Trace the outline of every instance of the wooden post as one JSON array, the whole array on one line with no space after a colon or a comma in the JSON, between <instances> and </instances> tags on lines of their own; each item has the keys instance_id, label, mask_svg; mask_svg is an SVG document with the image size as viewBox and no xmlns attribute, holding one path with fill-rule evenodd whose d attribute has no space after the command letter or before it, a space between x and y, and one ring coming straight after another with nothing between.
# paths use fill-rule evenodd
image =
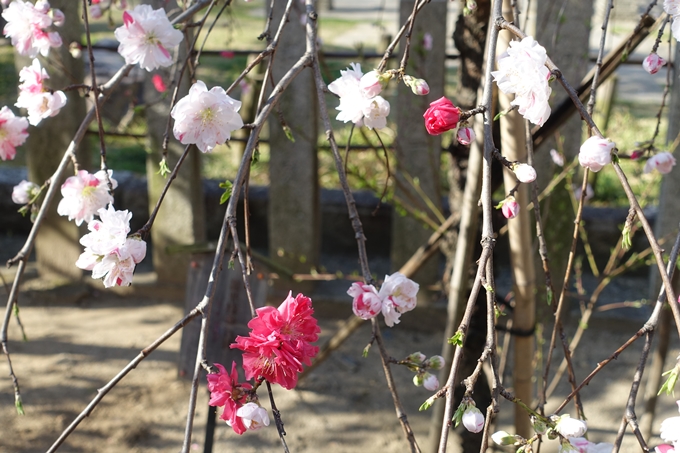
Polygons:
<instances>
[{"instance_id":1,"label":"wooden post","mask_svg":"<svg viewBox=\"0 0 680 453\"><path fill-rule=\"evenodd\" d=\"M311 70L299 74L281 97L279 103L280 115L272 115L269 121L270 137L270 183L268 213L269 249L272 258L295 272L307 273L318 264L320 245L320 197L318 181L317 138L317 109L313 92L314 88ZM305 53L305 28L300 22L305 13L303 5L296 1L274 57L271 77L275 82ZM276 30L285 9L285 2L274 2L272 30ZM287 137L282 120L290 130L292 140Z\"/></svg>"},{"instance_id":2,"label":"wooden post","mask_svg":"<svg viewBox=\"0 0 680 453\"><path fill-rule=\"evenodd\" d=\"M431 93L426 96L417 96L401 82L399 87L396 106L397 136L395 143L395 153L397 158L395 180L395 196L407 202L437 222L437 217L430 211L427 205L412 187L411 177L437 209L441 210L440 164L441 137L429 135L423 125L422 113L429 107L429 103L443 96L447 2L442 0L434 0L419 12L416 18L411 38L410 58L405 72L409 75L427 80ZM423 222L412 217L405 217L394 212L392 223L391 267L395 270L400 268L433 232L425 227ZM439 273L439 262L432 260L412 277L422 286L436 283ZM400 0L400 23L404 23L413 10L414 0ZM428 302L427 291L420 290L419 295L419 304ZM431 48L425 46L424 39L426 32L433 36ZM408 174L409 178L404 178L404 173ZM401 46L403 51L405 39ZM371 68L363 68L365 72Z\"/></svg>"},{"instance_id":3,"label":"wooden post","mask_svg":"<svg viewBox=\"0 0 680 453\"><path fill-rule=\"evenodd\" d=\"M194 146L170 188L159 211L151 232L152 254L154 269L160 284L177 286L180 291L186 280L186 269L189 262L189 254L169 254L166 249L171 246L199 243L205 241L205 209L200 165L201 159L200 152ZM170 110L169 101L148 104L146 111L147 128L150 152L147 156L147 177L149 200L149 212L153 209L167 180L159 174L159 164L162 158L162 145ZM148 100L159 96L151 81L152 74L159 74L166 80L170 80L173 72L171 68L160 68L152 73L148 73L144 85L144 97ZM167 164L172 170L186 147L175 139L170 129ZM154 8L165 7L168 11L177 6L175 2L167 2L163 0L146 0L145 3L151 4ZM178 97L180 99L187 94L189 86L189 74L185 73ZM179 44L180 60L181 66L188 44L185 39Z\"/></svg>"},{"instance_id":4,"label":"wooden post","mask_svg":"<svg viewBox=\"0 0 680 453\"><path fill-rule=\"evenodd\" d=\"M55 117L43 119L37 127L29 126L29 136L24 147L26 151L29 179L39 185L52 176L80 124L86 113L85 99L75 90L66 93L68 102ZM76 267L75 263L82 251L82 246L78 243L81 233L75 223L57 214L57 205L62 196L58 195L49 210L36 241L35 246L38 269L41 276L71 280L77 280L83 275L82 270ZM57 90L83 81L84 67L82 59L72 57L68 50L69 43L75 41L80 42L83 35L83 28L79 13L81 2L70 0L55 0L50 2L52 7L61 9L66 17L65 26L58 29L64 44L59 48L52 48L47 59L41 63L51 77L47 82L50 88ZM83 145L78 152L79 165L84 169L90 167L89 149ZM18 70L31 64L32 59L16 56L15 63ZM65 179L74 173L66 172ZM51 183L62 185L63 180Z\"/></svg>"}]
</instances>

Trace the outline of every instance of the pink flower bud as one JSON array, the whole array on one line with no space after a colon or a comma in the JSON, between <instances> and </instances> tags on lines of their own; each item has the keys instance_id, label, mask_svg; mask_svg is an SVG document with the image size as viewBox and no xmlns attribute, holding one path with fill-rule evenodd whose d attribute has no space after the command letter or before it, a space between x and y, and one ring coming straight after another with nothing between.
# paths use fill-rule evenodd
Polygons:
<instances>
[{"instance_id":1,"label":"pink flower bud","mask_svg":"<svg viewBox=\"0 0 680 453\"><path fill-rule=\"evenodd\" d=\"M441 98L431 103L429 108L426 111L423 116L425 119L425 126L428 132L432 135L438 135L443 133L456 127L459 120L461 111L451 101L444 97Z\"/></svg>"},{"instance_id":2,"label":"pink flower bud","mask_svg":"<svg viewBox=\"0 0 680 453\"><path fill-rule=\"evenodd\" d=\"M582 437L587 430L587 425L585 421L579 419L571 418L569 414L565 414L558 418L555 429L558 432L564 437L570 438L571 437Z\"/></svg>"},{"instance_id":3,"label":"pink flower bud","mask_svg":"<svg viewBox=\"0 0 680 453\"><path fill-rule=\"evenodd\" d=\"M14 203L23 205L27 203L38 193L39 187L34 183L24 180L14 187L11 198Z\"/></svg>"},{"instance_id":4,"label":"pink flower bud","mask_svg":"<svg viewBox=\"0 0 680 453\"><path fill-rule=\"evenodd\" d=\"M410 87L413 93L420 96L429 94L430 90L429 86L425 80L416 78L408 75L404 75L402 81L409 87Z\"/></svg>"},{"instance_id":5,"label":"pink flower bud","mask_svg":"<svg viewBox=\"0 0 680 453\"><path fill-rule=\"evenodd\" d=\"M507 219L511 219L515 218L518 214L520 209L519 205L513 196L508 196L503 202L501 209L503 216Z\"/></svg>"},{"instance_id":6,"label":"pink flower bud","mask_svg":"<svg viewBox=\"0 0 680 453\"><path fill-rule=\"evenodd\" d=\"M650 74L656 74L660 69L662 67L666 64L666 60L665 60L656 53L650 53L644 60L642 64L643 68Z\"/></svg>"},{"instance_id":7,"label":"pink flower bud","mask_svg":"<svg viewBox=\"0 0 680 453\"><path fill-rule=\"evenodd\" d=\"M559 166L562 167L564 166L564 157L556 150L551 148L550 153L551 157L554 163Z\"/></svg>"},{"instance_id":8,"label":"pink flower bud","mask_svg":"<svg viewBox=\"0 0 680 453\"><path fill-rule=\"evenodd\" d=\"M601 138L594 136L586 140L580 148L579 157L579 161L582 166L589 169L594 172L600 171L603 167L611 162L611 152L616 147L615 143L605 138Z\"/></svg>"},{"instance_id":9,"label":"pink flower bud","mask_svg":"<svg viewBox=\"0 0 680 453\"><path fill-rule=\"evenodd\" d=\"M640 150L636 150L631 153L630 158L632 160L636 160L640 158L644 153L644 151Z\"/></svg>"},{"instance_id":10,"label":"pink flower bud","mask_svg":"<svg viewBox=\"0 0 680 453\"><path fill-rule=\"evenodd\" d=\"M428 32L424 34L423 39L423 48L428 51L432 50L433 42L433 38L432 34Z\"/></svg>"},{"instance_id":11,"label":"pink flower bud","mask_svg":"<svg viewBox=\"0 0 680 453\"><path fill-rule=\"evenodd\" d=\"M102 12L101 8L98 4L94 4L90 6L90 14L91 18L96 19L98 19L102 17Z\"/></svg>"},{"instance_id":12,"label":"pink flower bud","mask_svg":"<svg viewBox=\"0 0 680 453\"><path fill-rule=\"evenodd\" d=\"M166 91L167 87L161 75L155 73L152 77L152 82L154 87L158 92L162 93Z\"/></svg>"},{"instance_id":13,"label":"pink flower bud","mask_svg":"<svg viewBox=\"0 0 680 453\"><path fill-rule=\"evenodd\" d=\"M460 144L466 146L470 145L476 139L476 135L474 131L471 127L460 127L457 133L457 139Z\"/></svg>"},{"instance_id":14,"label":"pink flower bud","mask_svg":"<svg viewBox=\"0 0 680 453\"><path fill-rule=\"evenodd\" d=\"M371 319L381 312L382 306L382 302L375 287L371 285L355 282L346 293L352 297L353 297L353 310L355 315L363 319Z\"/></svg>"},{"instance_id":15,"label":"pink flower bud","mask_svg":"<svg viewBox=\"0 0 680 453\"><path fill-rule=\"evenodd\" d=\"M51 7L50 6L49 2L45 0L39 0L35 3L34 8L35 10L42 13L48 13Z\"/></svg>"},{"instance_id":16,"label":"pink flower bud","mask_svg":"<svg viewBox=\"0 0 680 453\"><path fill-rule=\"evenodd\" d=\"M470 406L464 413L462 417L462 422L467 430L473 433L479 433L483 428L485 423L485 419L483 414L478 408L474 406Z\"/></svg>"},{"instance_id":17,"label":"pink flower bud","mask_svg":"<svg viewBox=\"0 0 680 453\"><path fill-rule=\"evenodd\" d=\"M523 183L530 183L536 180L537 175L535 170L532 166L527 164L522 163L520 164L514 164L513 170L518 180Z\"/></svg>"},{"instance_id":18,"label":"pink flower bud","mask_svg":"<svg viewBox=\"0 0 680 453\"><path fill-rule=\"evenodd\" d=\"M52 9L52 14L53 24L58 27L60 27L64 25L65 21L65 16L63 12L59 9L54 8L56 9Z\"/></svg>"},{"instance_id":19,"label":"pink flower bud","mask_svg":"<svg viewBox=\"0 0 680 453\"><path fill-rule=\"evenodd\" d=\"M428 390L431 391L436 391L439 387L439 382L436 376L432 374L426 372L423 376L423 387Z\"/></svg>"},{"instance_id":20,"label":"pink flower bud","mask_svg":"<svg viewBox=\"0 0 680 453\"><path fill-rule=\"evenodd\" d=\"M648 159L644 168L644 173L649 173L655 169L660 173L664 174L668 174L672 169L672 167L676 164L676 160L672 154L668 152L663 152L655 155Z\"/></svg>"}]
</instances>

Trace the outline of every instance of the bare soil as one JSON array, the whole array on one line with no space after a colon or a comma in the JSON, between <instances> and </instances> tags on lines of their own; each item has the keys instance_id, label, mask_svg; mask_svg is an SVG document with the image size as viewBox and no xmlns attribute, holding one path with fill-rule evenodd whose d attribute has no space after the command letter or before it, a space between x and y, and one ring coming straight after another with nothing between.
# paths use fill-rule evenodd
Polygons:
<instances>
[{"instance_id":1,"label":"bare soil","mask_svg":"<svg viewBox=\"0 0 680 453\"><path fill-rule=\"evenodd\" d=\"M90 290L82 286L28 291L22 295L20 315L29 341L23 342L16 321L11 322L9 346L15 371L20 382L26 416L17 416L5 358L0 365L0 453L45 452L103 385L149 344L183 316L182 302L139 295L128 297ZM288 444L292 452L408 452L384 379L378 355L373 350L365 360L360 353L371 337L367 324L292 392L275 387L275 398L285 423ZM181 447L188 403L189 383L177 377L180 335L172 337L115 387L58 450L66 452L177 452ZM642 344L638 342L608 366L582 393L589 421L591 441L614 441ZM634 320L600 318L593 320L575 360L577 377L582 378L642 325ZM428 355L440 353L442 311L434 317L429 313L414 314L419 323L383 330L390 354L400 358L418 350ZM217 424L214 452L257 452L282 451L274 426L239 436L221 421ZM430 393L411 384L412 374L404 368L393 369L403 401L419 443L426 448L431 415L417 410ZM334 333L341 319L350 314L349 305L319 304L322 342ZM208 394L201 382L192 451L203 451ZM678 415L672 398L663 396L655 427L663 417ZM497 428L510 430L511 406L503 402ZM633 437L628 435L624 442L624 451L640 451ZM676 337L669 358L678 355ZM266 394L261 392L263 406L270 407ZM563 385L557 392L564 397L568 389ZM551 398L551 407L557 407L558 397Z\"/></svg>"}]
</instances>

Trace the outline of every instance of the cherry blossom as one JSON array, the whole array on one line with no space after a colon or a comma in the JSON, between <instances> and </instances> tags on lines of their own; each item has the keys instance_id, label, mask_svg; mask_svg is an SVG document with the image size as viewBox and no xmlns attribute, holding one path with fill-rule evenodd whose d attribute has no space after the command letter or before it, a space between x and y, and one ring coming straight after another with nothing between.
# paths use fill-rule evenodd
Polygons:
<instances>
[{"instance_id":1,"label":"cherry blossom","mask_svg":"<svg viewBox=\"0 0 680 453\"><path fill-rule=\"evenodd\" d=\"M251 385L247 383L239 383L236 363L232 362L231 372L227 373L225 367L218 363L213 364L220 371L215 374L212 373L207 375L208 387L210 394L209 406L225 407L220 418L226 421L229 426L238 434L243 434L247 429L242 417L237 414L238 410L247 404L248 391L252 389Z\"/></svg>"},{"instance_id":2,"label":"cherry blossom","mask_svg":"<svg viewBox=\"0 0 680 453\"><path fill-rule=\"evenodd\" d=\"M439 383L438 379L434 374L428 373L427 372L423 374L423 382L422 384L425 389L431 391L436 391L439 387Z\"/></svg>"},{"instance_id":3,"label":"cherry blossom","mask_svg":"<svg viewBox=\"0 0 680 453\"><path fill-rule=\"evenodd\" d=\"M472 127L462 127L458 129L457 136L457 141L462 145L467 146L476 140L476 135Z\"/></svg>"},{"instance_id":4,"label":"cherry blossom","mask_svg":"<svg viewBox=\"0 0 680 453\"><path fill-rule=\"evenodd\" d=\"M483 429L485 422L485 418L481 411L475 406L470 406L463 414L462 418L462 422L465 428L469 431L475 433L479 433Z\"/></svg>"},{"instance_id":5,"label":"cherry blossom","mask_svg":"<svg viewBox=\"0 0 680 453\"><path fill-rule=\"evenodd\" d=\"M530 165L521 163L519 164L514 164L512 169L516 176L519 181L523 183L530 183L536 180L537 175L535 169Z\"/></svg>"},{"instance_id":6,"label":"cherry blossom","mask_svg":"<svg viewBox=\"0 0 680 453\"><path fill-rule=\"evenodd\" d=\"M179 100L172 110L171 115L175 121L173 131L176 138L183 144L194 144L203 152L210 152L216 146L224 143L232 137L230 133L243 127L243 122L238 112L241 107L241 102L228 96L222 87L214 87L208 91L205 83L199 80L190 87L188 95Z\"/></svg>"},{"instance_id":7,"label":"cherry blossom","mask_svg":"<svg viewBox=\"0 0 680 453\"><path fill-rule=\"evenodd\" d=\"M236 416L240 417L245 427L251 430L256 430L269 425L270 421L266 409L257 404L252 402L248 402L236 411Z\"/></svg>"},{"instance_id":8,"label":"cherry blossom","mask_svg":"<svg viewBox=\"0 0 680 453\"><path fill-rule=\"evenodd\" d=\"M89 232L79 240L85 249L76 262L76 266L82 269L92 271L92 279L103 279L104 287L123 286L131 285L135 265L142 261L146 253L146 243L140 239L133 237L126 237L130 230L129 221L133 215L127 211L117 211L110 205L106 209L102 208L97 211L101 220L93 220L88 225Z\"/></svg>"},{"instance_id":9,"label":"cherry blossom","mask_svg":"<svg viewBox=\"0 0 680 453\"><path fill-rule=\"evenodd\" d=\"M39 1L34 5L28 1L16 0L3 10L2 16L7 22L2 33L7 37L11 38L11 42L19 54L33 58L40 54L44 56L48 56L50 48L62 46L62 39L58 33L47 29L53 24L53 19L50 15L50 5L46 0ZM53 14L57 21L56 25L63 24L63 13L56 9Z\"/></svg>"},{"instance_id":10,"label":"cherry blossom","mask_svg":"<svg viewBox=\"0 0 680 453\"><path fill-rule=\"evenodd\" d=\"M19 184L13 187L12 196L12 200L14 203L23 205L28 203L39 191L39 187L37 184L24 180L22 180Z\"/></svg>"},{"instance_id":11,"label":"cherry blossom","mask_svg":"<svg viewBox=\"0 0 680 453\"><path fill-rule=\"evenodd\" d=\"M455 106L452 102L445 97L442 97L431 103L429 108L425 112L423 116L425 119L425 126L428 132L432 135L438 135L444 132L455 128L459 122L461 112L459 108Z\"/></svg>"},{"instance_id":12,"label":"cherry blossom","mask_svg":"<svg viewBox=\"0 0 680 453\"><path fill-rule=\"evenodd\" d=\"M582 437L587 430L587 425L585 421L579 419L571 418L569 414L566 414L558 417L555 427L556 431L560 433L564 437L568 438L575 437Z\"/></svg>"},{"instance_id":13,"label":"cherry blossom","mask_svg":"<svg viewBox=\"0 0 680 453\"><path fill-rule=\"evenodd\" d=\"M520 209L519 205L513 196L509 196L502 202L501 209L503 216L507 219L511 219L515 218L518 214Z\"/></svg>"},{"instance_id":14,"label":"cherry blossom","mask_svg":"<svg viewBox=\"0 0 680 453\"><path fill-rule=\"evenodd\" d=\"M113 198L109 191L107 175L102 169L94 174L90 174L85 170L79 170L75 176L67 178L61 187L61 193L63 197L57 208L57 212L63 216L68 216L68 220L75 220L76 225L80 226L84 220L87 223L91 222L94 216L100 208L105 208L109 203L113 203ZM113 189L117 188L117 181L111 177L112 171L108 169L108 176Z\"/></svg>"},{"instance_id":15,"label":"cherry blossom","mask_svg":"<svg viewBox=\"0 0 680 453\"><path fill-rule=\"evenodd\" d=\"M380 94L384 87L381 79L381 75L378 71L374 70L365 74L361 77L359 85L365 96L371 98L376 96Z\"/></svg>"},{"instance_id":16,"label":"cherry blossom","mask_svg":"<svg viewBox=\"0 0 680 453\"><path fill-rule=\"evenodd\" d=\"M543 125L548 118L551 111L548 102L552 91L548 83L551 73L545 65L547 58L546 50L535 41L533 37L529 36L520 41L512 41L506 53L498 59L498 70L491 73L500 90L507 94L515 94L515 98L510 104L518 106L519 113L534 124Z\"/></svg>"},{"instance_id":17,"label":"cherry blossom","mask_svg":"<svg viewBox=\"0 0 680 453\"><path fill-rule=\"evenodd\" d=\"M576 451L580 453L611 453L614 447L614 445L610 443L595 443L588 440L582 437L572 437L568 439L572 447L570 451ZM566 453L566 449L561 445L558 451Z\"/></svg>"},{"instance_id":18,"label":"cherry blossom","mask_svg":"<svg viewBox=\"0 0 680 453\"><path fill-rule=\"evenodd\" d=\"M642 65L645 70L650 74L655 74L666 64L666 60L659 56L657 53L653 52L648 55L643 61Z\"/></svg>"},{"instance_id":19,"label":"cherry blossom","mask_svg":"<svg viewBox=\"0 0 680 453\"><path fill-rule=\"evenodd\" d=\"M661 152L649 158L646 163L644 169L644 173L649 173L655 170L662 174L668 174L676 164L676 160L672 153L666 152Z\"/></svg>"},{"instance_id":20,"label":"cherry blossom","mask_svg":"<svg viewBox=\"0 0 680 453\"><path fill-rule=\"evenodd\" d=\"M0 159L5 160L13 160L16 154L16 147L22 145L26 140L28 136L26 130L28 127L28 122L26 118L22 117L17 117L8 107L4 106L0 110Z\"/></svg>"},{"instance_id":21,"label":"cherry blossom","mask_svg":"<svg viewBox=\"0 0 680 453\"><path fill-rule=\"evenodd\" d=\"M38 125L43 119L57 115L62 107L66 104L67 100L66 95L61 91L51 91L44 85L44 81L50 77L44 68L42 68L38 59L34 59L31 66L25 67L20 71L19 76L20 84L19 86L20 92L15 106L26 109L28 114L28 122L32 125Z\"/></svg>"},{"instance_id":22,"label":"cherry blossom","mask_svg":"<svg viewBox=\"0 0 680 453\"><path fill-rule=\"evenodd\" d=\"M376 289L373 285L369 285L356 282L355 281L347 292L347 294L353 297L353 310L355 315L363 319L371 319L381 312L382 305L382 301Z\"/></svg>"},{"instance_id":23,"label":"cherry blossom","mask_svg":"<svg viewBox=\"0 0 680 453\"><path fill-rule=\"evenodd\" d=\"M680 416L676 416L674 417L666 418L661 424L660 437L663 441L672 443L676 451L680 451ZM680 401L677 401L678 408L680 412Z\"/></svg>"},{"instance_id":24,"label":"cherry blossom","mask_svg":"<svg viewBox=\"0 0 680 453\"><path fill-rule=\"evenodd\" d=\"M247 379L262 377L287 389L295 388L303 364L310 365L311 359L318 351L318 347L310 345L318 339L319 328L316 319L312 316L314 311L311 304L311 299L301 294L293 298L290 292L288 296L278 308L268 306L257 309L257 316L247 324L251 331L248 337L238 336L231 347L243 350L243 366Z\"/></svg>"},{"instance_id":25,"label":"cherry blossom","mask_svg":"<svg viewBox=\"0 0 680 453\"><path fill-rule=\"evenodd\" d=\"M152 77L152 83L154 87L158 92L162 93L166 91L167 91L167 87L164 81L162 76L159 74L154 74Z\"/></svg>"},{"instance_id":26,"label":"cherry blossom","mask_svg":"<svg viewBox=\"0 0 680 453\"><path fill-rule=\"evenodd\" d=\"M611 152L616 147L615 143L605 138L600 138L596 136L592 136L584 142L580 148L579 157L579 162L583 167L588 168L594 172L598 172L606 165L611 163Z\"/></svg>"},{"instance_id":27,"label":"cherry blossom","mask_svg":"<svg viewBox=\"0 0 680 453\"><path fill-rule=\"evenodd\" d=\"M401 314L394 303L391 299L387 299L382 301L382 306L381 311L384 317L385 323L388 327L392 327L396 324L400 323L400 318Z\"/></svg>"},{"instance_id":28,"label":"cherry blossom","mask_svg":"<svg viewBox=\"0 0 680 453\"><path fill-rule=\"evenodd\" d=\"M393 303L396 310L400 313L405 313L414 309L416 305L417 301L416 297L419 289L419 285L402 274L398 272L386 277L379 291L379 297L384 301L389 300Z\"/></svg>"},{"instance_id":29,"label":"cherry blossom","mask_svg":"<svg viewBox=\"0 0 680 453\"><path fill-rule=\"evenodd\" d=\"M559 152L555 149L551 149L550 151L550 155L552 160L557 166L562 167L564 166L564 156Z\"/></svg>"},{"instance_id":30,"label":"cherry blossom","mask_svg":"<svg viewBox=\"0 0 680 453\"><path fill-rule=\"evenodd\" d=\"M335 119L345 122L351 122L360 127L364 125L370 129L380 129L386 127L386 119L390 112L390 103L380 96L371 94L379 91L376 86L376 79L380 79L380 75L368 73L362 87L362 79L364 75L361 71L361 64L351 63L350 68L340 71L342 76L328 85L328 90L340 97L340 105L336 108L339 112Z\"/></svg>"},{"instance_id":31,"label":"cherry blossom","mask_svg":"<svg viewBox=\"0 0 680 453\"><path fill-rule=\"evenodd\" d=\"M664 0L664 4L663 8L666 13L673 17L671 28L673 36L678 40L680 36L680 1L676 0Z\"/></svg>"},{"instance_id":32,"label":"cherry blossom","mask_svg":"<svg viewBox=\"0 0 680 453\"><path fill-rule=\"evenodd\" d=\"M114 33L116 38L120 43L118 51L125 60L126 64L135 64L139 63L142 68L151 71L160 67L166 67L171 65L173 61L169 50L178 45L183 39L182 33L174 28L168 19L163 8L154 10L150 5L138 5L131 11L125 11L123 15L124 25L116 29Z\"/></svg>"}]
</instances>

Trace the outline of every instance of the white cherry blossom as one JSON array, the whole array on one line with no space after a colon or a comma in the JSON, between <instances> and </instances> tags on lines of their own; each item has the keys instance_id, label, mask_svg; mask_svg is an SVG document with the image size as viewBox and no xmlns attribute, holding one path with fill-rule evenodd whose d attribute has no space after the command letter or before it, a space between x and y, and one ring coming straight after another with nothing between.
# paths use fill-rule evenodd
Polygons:
<instances>
[{"instance_id":1,"label":"white cherry blossom","mask_svg":"<svg viewBox=\"0 0 680 453\"><path fill-rule=\"evenodd\" d=\"M249 402L237 409L236 415L242 419L246 428L250 430L256 430L269 425L270 422L267 410L255 403Z\"/></svg>"},{"instance_id":2,"label":"white cherry blossom","mask_svg":"<svg viewBox=\"0 0 680 453\"><path fill-rule=\"evenodd\" d=\"M649 158L646 163L644 169L644 173L649 173L655 170L662 174L668 174L676 164L676 160L672 153L666 152L661 152Z\"/></svg>"},{"instance_id":3,"label":"white cherry blossom","mask_svg":"<svg viewBox=\"0 0 680 453\"><path fill-rule=\"evenodd\" d=\"M220 87L214 87L208 91L205 83L199 80L190 87L188 95L178 101L171 111L171 115L175 121L173 129L174 136L184 144L195 144L203 152L210 152L215 146L225 143L231 136L231 132L240 129L244 124L238 112L241 107L241 102L232 98L226 94L225 90Z\"/></svg>"},{"instance_id":4,"label":"white cherry blossom","mask_svg":"<svg viewBox=\"0 0 680 453\"><path fill-rule=\"evenodd\" d=\"M2 16L7 22L2 33L9 38L19 54L33 58L40 54L44 56L48 56L50 48L62 46L62 39L58 33L47 29L53 24L53 19L49 14L51 5L46 1L39 1L34 5L29 1L16 0L3 10ZM58 22L63 19L61 11L55 10L60 12L54 14Z\"/></svg>"},{"instance_id":5,"label":"white cherry blossom","mask_svg":"<svg viewBox=\"0 0 680 453\"><path fill-rule=\"evenodd\" d=\"M336 108L339 112L335 119L345 122L351 122L358 126L366 125L370 129L380 129L386 127L386 119L390 111L390 105L388 101L376 94L380 92L376 84L380 84L377 73L374 71L364 76L359 63L351 63L350 68L340 71L342 76L328 85L328 90L340 97L340 105Z\"/></svg>"},{"instance_id":6,"label":"white cherry blossom","mask_svg":"<svg viewBox=\"0 0 680 453\"><path fill-rule=\"evenodd\" d=\"M173 61L169 50L178 45L183 39L182 33L173 27L163 9L154 9L148 5L138 5L131 11L125 11L123 15L124 25L116 29L114 33L116 38L120 43L118 51L124 58L127 64L135 64L139 63L142 68L151 71L160 67L166 67L171 65Z\"/></svg>"},{"instance_id":7,"label":"white cherry blossom","mask_svg":"<svg viewBox=\"0 0 680 453\"><path fill-rule=\"evenodd\" d=\"M384 282L379 291L379 295L383 301L390 300L394 305L396 310L400 313L404 313L413 310L418 302L416 297L419 289L419 285L402 274L398 272L385 277Z\"/></svg>"},{"instance_id":8,"label":"white cherry blossom","mask_svg":"<svg viewBox=\"0 0 680 453\"><path fill-rule=\"evenodd\" d=\"M79 170L77 175L67 178L61 187L61 193L63 197L57 208L57 212L63 216L68 216L68 220L75 220L76 225L81 225L83 221L90 223L97 211L113 202L113 198L109 192L107 177L106 173L102 169L94 174L90 174L85 170ZM108 175L113 189L117 188L117 181L111 177L112 171L108 169Z\"/></svg>"}]
</instances>

